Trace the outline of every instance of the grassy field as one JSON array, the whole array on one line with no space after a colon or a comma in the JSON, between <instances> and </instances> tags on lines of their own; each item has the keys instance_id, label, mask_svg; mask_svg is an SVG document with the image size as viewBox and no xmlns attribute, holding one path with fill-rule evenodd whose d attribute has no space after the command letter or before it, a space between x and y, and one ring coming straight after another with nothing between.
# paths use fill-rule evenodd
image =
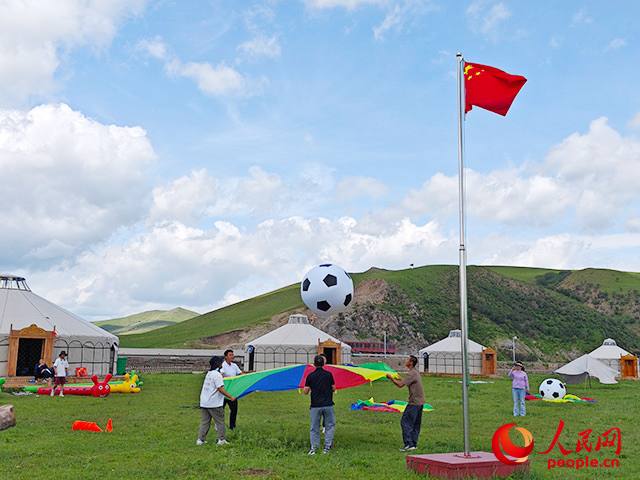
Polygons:
<instances>
[{"instance_id":1,"label":"grassy field","mask_svg":"<svg viewBox=\"0 0 640 480\"><path fill-rule=\"evenodd\" d=\"M400 414L349 410L349 405L357 399L406 400L406 389L399 389L386 380L340 392L335 396L337 425L333 451L328 455L308 456L309 398L296 392L254 393L239 400L238 428L227 435L230 445L218 448L213 442L198 448L195 443L200 414L197 406L203 375L181 374L145 375L142 393L136 394L114 394L104 399L68 395L64 398L44 396L14 396L4 392L0 397L0 404L14 404L18 425L0 433L0 471L3 479L63 478L104 479L118 478L191 479L215 478L236 479L258 478L275 479L413 479L425 477L406 470L405 455L397 450L401 445ZM569 386L569 393L596 398L596 404L559 404L527 402L528 416L517 419L518 426L528 429L534 437L534 452L531 456L531 472L514 477L520 479L547 479L640 478L640 434L636 427L640 412L640 382L626 381L614 386L603 386L594 381L592 388ZM462 449L461 406L461 387L455 378L424 377L424 385L428 402L435 406L435 411L424 414L418 453L454 452ZM491 438L497 427L513 421L510 381L505 378L474 386L470 392L471 449L491 451ZM541 455L551 444L561 419L566 424L558 440L566 449L574 450L582 432L593 428L590 438L594 449L588 458L618 458L620 468L547 468L548 459L583 459L584 451L563 456L557 446L550 454ZM621 428L621 455L610 446L594 452L598 436L613 427ZM104 428L109 418L113 420L113 433L78 432L70 430L74 420L93 421ZM535 390L545 376L531 375L530 384ZM515 444L521 444L520 434L513 430L510 435ZM213 428L208 440L215 440Z\"/></svg>"}]
</instances>

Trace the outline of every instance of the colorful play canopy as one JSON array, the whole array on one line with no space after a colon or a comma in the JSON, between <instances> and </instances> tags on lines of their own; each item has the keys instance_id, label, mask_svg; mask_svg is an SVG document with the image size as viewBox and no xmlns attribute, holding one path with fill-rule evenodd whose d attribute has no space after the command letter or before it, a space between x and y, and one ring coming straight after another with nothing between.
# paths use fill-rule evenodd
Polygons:
<instances>
[{"instance_id":1,"label":"colorful play canopy","mask_svg":"<svg viewBox=\"0 0 640 480\"><path fill-rule=\"evenodd\" d=\"M386 412L403 413L407 406L408 402L393 400L386 402L376 402L372 397L365 401L358 400L350 406L350 410L358 410L379 411ZM423 404L423 412L430 412L434 410L433 406L429 404Z\"/></svg>"},{"instance_id":2,"label":"colorful play canopy","mask_svg":"<svg viewBox=\"0 0 640 480\"><path fill-rule=\"evenodd\" d=\"M240 398L256 391L281 391L299 389L304 387L307 375L316 369L311 365L293 365L284 367L252 373L224 379L224 387L227 392L236 397ZM383 378L390 372L359 367L331 365L324 365L324 369L332 373L337 389L354 387ZM392 371L392 375L398 379L397 373Z\"/></svg>"}]
</instances>

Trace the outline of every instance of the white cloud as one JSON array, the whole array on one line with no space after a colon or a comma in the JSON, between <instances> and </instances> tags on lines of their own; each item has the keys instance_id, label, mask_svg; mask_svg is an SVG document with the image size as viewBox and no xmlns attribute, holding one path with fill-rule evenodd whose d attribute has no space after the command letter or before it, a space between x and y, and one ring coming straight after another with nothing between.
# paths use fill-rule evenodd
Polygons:
<instances>
[{"instance_id":1,"label":"white cloud","mask_svg":"<svg viewBox=\"0 0 640 480\"><path fill-rule=\"evenodd\" d=\"M607 119L603 117L591 122L588 133L582 135L575 133L551 149L546 159L545 171L554 173L563 188L572 199L582 227L588 231L604 231L633 202L638 199L640 188L640 176L634 174L640 167L640 141L633 137L624 138L607 124Z\"/></svg>"},{"instance_id":2,"label":"white cloud","mask_svg":"<svg viewBox=\"0 0 640 480\"><path fill-rule=\"evenodd\" d=\"M614 50L618 49L627 45L627 41L625 39L619 38L615 38L606 46L604 50L607 51Z\"/></svg>"},{"instance_id":3,"label":"white cloud","mask_svg":"<svg viewBox=\"0 0 640 480\"><path fill-rule=\"evenodd\" d=\"M7 205L0 214L4 234L0 239L4 266L20 266L34 291L86 317L114 317L151 309L181 306L203 312L298 281L313 263L335 262L352 272L376 266L393 269L422 264L458 263L458 183L455 175L436 174L402 199L389 196L388 187L381 181L366 177L335 178L336 172L319 164L300 164L299 171L280 174L257 165L238 177L221 178L201 169L157 185L150 193L144 184L143 169L155 156L143 129L102 125L63 105L45 105L28 112L0 111L0 186ZM593 266L594 257L606 265L632 271L640 262L625 254L638 247L640 178L634 175L640 158L640 139L622 136L602 118L594 120L586 133L575 133L550 149L543 162L482 173L466 170L468 219L469 229L469 263L578 268ZM338 212L331 218L318 215L337 200L349 202L361 196L386 203L358 219ZM45 259L51 267L29 275L30 263ZM576 213L584 234L569 233ZM625 224L611 225L609 218L625 218Z\"/></svg>"},{"instance_id":4,"label":"white cloud","mask_svg":"<svg viewBox=\"0 0 640 480\"><path fill-rule=\"evenodd\" d=\"M242 75L236 70L222 63L214 66L207 62L198 63L196 62L188 62L184 64L176 59L164 65L166 70L170 75L189 78L195 81L202 92L210 95L217 96L225 95L231 93L241 93L245 91L247 86L246 81Z\"/></svg>"},{"instance_id":5,"label":"white cloud","mask_svg":"<svg viewBox=\"0 0 640 480\"><path fill-rule=\"evenodd\" d=\"M517 245L512 242L505 242L509 247L505 249L501 247L502 242L497 238L492 238L491 242L496 253L490 258L486 259L482 264L487 265L508 265L526 267L545 267L557 269L568 269L583 268L584 266L576 264L576 258L584 254L584 250L590 248L584 241L569 234L558 235L540 238L530 243Z\"/></svg>"},{"instance_id":6,"label":"white cloud","mask_svg":"<svg viewBox=\"0 0 640 480\"><path fill-rule=\"evenodd\" d=\"M208 95L215 96L242 95L250 96L256 93L260 87L260 82L251 82L235 69L221 62L216 65L206 62L182 62L175 54L171 53L161 38L157 36L151 40L143 40L138 43L136 48L150 56L164 62L164 68L167 75L174 77L181 77L188 78L196 82L199 90Z\"/></svg>"},{"instance_id":7,"label":"white cloud","mask_svg":"<svg viewBox=\"0 0 640 480\"><path fill-rule=\"evenodd\" d=\"M337 8L343 8L349 11L353 11L360 7L369 6L373 6L386 10L385 17L380 25L373 27L374 37L376 41L383 41L386 33L391 30L402 31L406 23L412 22L416 16L424 14L439 8L432 0L303 0L306 6L311 9L319 10ZM349 35L350 27L345 27L345 35Z\"/></svg>"},{"instance_id":8,"label":"white cloud","mask_svg":"<svg viewBox=\"0 0 640 480\"><path fill-rule=\"evenodd\" d=\"M154 158L154 153L144 130L139 127L120 127L100 124L63 105L40 105L28 112L12 110L0 110L0 187L4 201L0 214L3 233L0 237L0 249L3 263L9 266L27 258L37 259L66 257L71 251L77 252L97 241L108 237L122 225L134 223L146 214L145 198L148 192L144 184L143 170Z\"/></svg>"},{"instance_id":9,"label":"white cloud","mask_svg":"<svg viewBox=\"0 0 640 480\"><path fill-rule=\"evenodd\" d=\"M537 227L553 225L563 221L567 215L577 216L577 227L586 232L603 232L612 227L623 227L614 223L615 219L622 217L640 200L640 176L634 174L640 167L640 140L634 137L623 137L608 125L605 117L592 121L587 134L573 134L557 145L551 148L542 165L525 165L516 169L496 170L484 175L469 169L465 170L467 206L468 216L503 226ZM437 173L425 182L421 189L410 192L402 203L402 208L413 216L429 215L442 221L454 215L457 207L458 184L456 175L450 177Z\"/></svg>"},{"instance_id":10,"label":"white cloud","mask_svg":"<svg viewBox=\"0 0 640 480\"><path fill-rule=\"evenodd\" d=\"M466 13L468 17L472 31L480 33L495 42L498 38L498 30L502 23L512 15L511 11L507 7L503 2L496 2L492 0L474 0L471 5L467 8Z\"/></svg>"},{"instance_id":11,"label":"white cloud","mask_svg":"<svg viewBox=\"0 0 640 480\"><path fill-rule=\"evenodd\" d=\"M398 28L402 26L403 20L402 11L399 5L395 5L393 9L387 13L381 25L373 28L374 34L374 38L379 41L383 40L385 33L389 30L394 27Z\"/></svg>"},{"instance_id":12,"label":"white cloud","mask_svg":"<svg viewBox=\"0 0 640 480\"><path fill-rule=\"evenodd\" d=\"M343 202L348 201L356 197L365 196L375 201L388 194L389 188L383 183L376 179L365 177L344 177L338 184L336 188L336 196L339 202Z\"/></svg>"},{"instance_id":13,"label":"white cloud","mask_svg":"<svg viewBox=\"0 0 640 480\"><path fill-rule=\"evenodd\" d=\"M64 52L80 47L86 46L98 51L110 44L120 23L129 16L140 14L149 0L115 0L107 2L96 0L68 0L56 2L43 2L36 0L2 2L0 6L0 102L4 105L17 105L31 95L43 96L50 94L54 86L54 75L59 68Z\"/></svg>"},{"instance_id":14,"label":"white cloud","mask_svg":"<svg viewBox=\"0 0 640 480\"><path fill-rule=\"evenodd\" d=\"M276 58L280 56L281 50L277 37L274 35L269 37L261 33L257 33L252 39L244 42L237 47L237 48L253 58L265 57Z\"/></svg>"},{"instance_id":15,"label":"white cloud","mask_svg":"<svg viewBox=\"0 0 640 480\"><path fill-rule=\"evenodd\" d=\"M405 219L390 225L385 233L365 234L358 231L358 222L348 217L332 220L317 218L288 217L281 220L267 220L248 232L227 221L217 221L210 231L186 227L178 222L160 225L124 244L88 251L75 262L51 275L37 276L30 284L37 294L40 289L35 286L39 284L48 290L47 298L85 316L122 314L173 305L191 306L198 311L209 311L220 298L246 299L299 280L312 263L335 262L350 271L361 271L378 264L383 257L388 268L404 268L421 260L442 261L451 250L449 261L455 260L455 242L449 244L435 223L418 226ZM54 282L60 276L74 279L71 285Z\"/></svg>"},{"instance_id":16,"label":"white cloud","mask_svg":"<svg viewBox=\"0 0 640 480\"><path fill-rule=\"evenodd\" d=\"M586 7L583 7L575 13L572 17L572 26L581 25L585 24L586 25L590 24L594 21L588 14Z\"/></svg>"},{"instance_id":17,"label":"white cloud","mask_svg":"<svg viewBox=\"0 0 640 480\"><path fill-rule=\"evenodd\" d=\"M167 60L169 57L166 44L162 40L160 36L156 36L155 38L150 40L144 39L139 42L136 46L136 49L143 52L152 57L159 60Z\"/></svg>"},{"instance_id":18,"label":"white cloud","mask_svg":"<svg viewBox=\"0 0 640 480\"><path fill-rule=\"evenodd\" d=\"M390 4L390 0L304 0L304 2L309 8L322 9L341 7L350 10L354 10L358 7L364 5L377 5L381 6Z\"/></svg>"},{"instance_id":19,"label":"white cloud","mask_svg":"<svg viewBox=\"0 0 640 480\"><path fill-rule=\"evenodd\" d=\"M640 112L639 112L634 115L634 117L627 123L627 127L631 129L640 130Z\"/></svg>"},{"instance_id":20,"label":"white cloud","mask_svg":"<svg viewBox=\"0 0 640 480\"><path fill-rule=\"evenodd\" d=\"M376 41L384 41L384 36L388 31L393 30L399 32L406 28L404 24L411 23L418 16L439 9L431 0L406 0L401 2L395 2L392 7L388 10L382 23L377 27L373 27L374 37Z\"/></svg>"},{"instance_id":21,"label":"white cloud","mask_svg":"<svg viewBox=\"0 0 640 480\"><path fill-rule=\"evenodd\" d=\"M162 222L171 221L177 221L187 225L196 224L204 215L205 206L214 202L218 188L218 180L208 174L204 168L198 171L193 171L190 176L177 179L164 186L155 187L152 192L153 202L151 207L147 224L151 225Z\"/></svg>"}]
</instances>

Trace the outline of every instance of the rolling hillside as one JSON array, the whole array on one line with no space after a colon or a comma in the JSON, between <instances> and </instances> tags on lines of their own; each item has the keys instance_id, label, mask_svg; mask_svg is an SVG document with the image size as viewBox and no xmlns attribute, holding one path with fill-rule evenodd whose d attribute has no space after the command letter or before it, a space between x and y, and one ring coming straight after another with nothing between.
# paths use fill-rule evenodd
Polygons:
<instances>
[{"instance_id":1,"label":"rolling hillside","mask_svg":"<svg viewBox=\"0 0 640 480\"><path fill-rule=\"evenodd\" d=\"M502 358L509 358L511 337L516 335L519 339L518 353L523 360L563 360L599 346L604 338L612 337L630 352L640 351L640 274L592 269L573 271L511 267L468 267L469 336L477 342L496 348ZM352 275L356 289L354 301L346 311L328 319L317 319L306 309L300 298L298 284L205 314L180 323L137 335L121 335L121 347L170 347L177 348L218 347L241 343L268 325L272 328L285 322L289 313L305 312L317 326L345 340L366 339L380 342L385 330L389 342L397 343L399 352L412 352L447 335L450 329L459 328L458 266L438 265L398 271L391 271L372 268L366 272Z\"/></svg>"},{"instance_id":2,"label":"rolling hillside","mask_svg":"<svg viewBox=\"0 0 640 480\"><path fill-rule=\"evenodd\" d=\"M168 311L155 310L141 313L121 318L107 320L94 322L94 324L116 335L130 334L135 333L143 333L185 321L199 315L198 313L180 308L176 308Z\"/></svg>"}]
</instances>

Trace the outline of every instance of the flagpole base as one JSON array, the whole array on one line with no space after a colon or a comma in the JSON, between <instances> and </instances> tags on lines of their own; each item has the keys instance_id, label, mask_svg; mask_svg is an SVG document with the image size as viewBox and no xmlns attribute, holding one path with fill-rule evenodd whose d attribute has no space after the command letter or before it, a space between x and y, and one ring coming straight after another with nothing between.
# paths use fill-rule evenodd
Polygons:
<instances>
[{"instance_id":1,"label":"flagpole base","mask_svg":"<svg viewBox=\"0 0 640 480\"><path fill-rule=\"evenodd\" d=\"M410 455L406 456L407 469L433 477L437 478L460 479L472 477L485 478L506 477L518 471L529 472L529 459L517 465L508 465L501 462L494 454L489 452L475 451L466 455L462 452L418 455Z\"/></svg>"}]
</instances>

